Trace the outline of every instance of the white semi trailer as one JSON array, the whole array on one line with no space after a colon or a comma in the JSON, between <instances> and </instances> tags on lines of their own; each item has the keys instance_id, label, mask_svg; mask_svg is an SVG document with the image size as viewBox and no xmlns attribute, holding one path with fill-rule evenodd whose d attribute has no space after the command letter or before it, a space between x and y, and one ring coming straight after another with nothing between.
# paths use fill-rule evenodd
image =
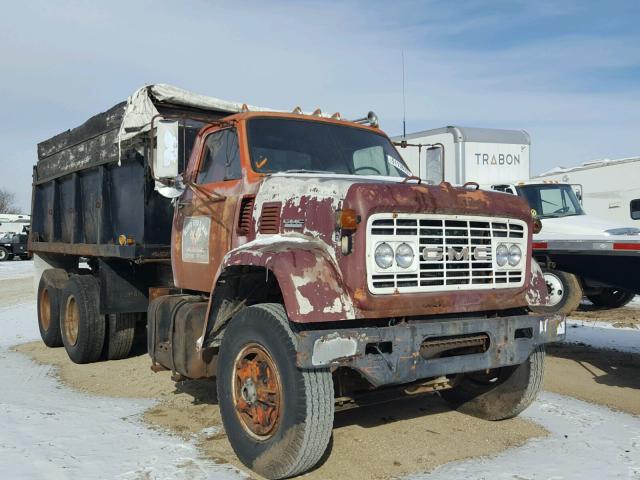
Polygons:
<instances>
[{"instance_id":1,"label":"white semi trailer","mask_svg":"<svg viewBox=\"0 0 640 480\"><path fill-rule=\"evenodd\" d=\"M554 180L567 183L575 184L578 188L584 208L592 215L621 225L640 227L640 157L633 157L614 160L602 160L586 162L579 166L568 168L556 168L535 177L542 180Z\"/></svg>"},{"instance_id":2,"label":"white semi trailer","mask_svg":"<svg viewBox=\"0 0 640 480\"><path fill-rule=\"evenodd\" d=\"M567 314L577 308L584 294L596 305L605 308L619 307L629 302L640 289L640 229L617 224L586 214L574 191L581 187L555 181L530 179L531 144L529 135L524 130L502 130L448 126L393 138L403 158L416 176L433 183L444 181L454 184L478 184L480 188L521 196L527 199L534 215L541 219L543 229L534 236L533 255L543 269L549 292L549 303L541 309Z\"/></svg>"}]
</instances>

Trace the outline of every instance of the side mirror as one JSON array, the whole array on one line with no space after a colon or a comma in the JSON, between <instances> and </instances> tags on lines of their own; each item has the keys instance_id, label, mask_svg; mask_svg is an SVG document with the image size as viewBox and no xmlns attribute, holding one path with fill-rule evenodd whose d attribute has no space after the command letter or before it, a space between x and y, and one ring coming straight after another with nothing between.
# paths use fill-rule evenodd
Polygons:
<instances>
[{"instance_id":1,"label":"side mirror","mask_svg":"<svg viewBox=\"0 0 640 480\"><path fill-rule=\"evenodd\" d=\"M580 184L573 184L572 186L577 199L582 206L583 204L583 198L582 185Z\"/></svg>"},{"instance_id":2,"label":"side mirror","mask_svg":"<svg viewBox=\"0 0 640 480\"><path fill-rule=\"evenodd\" d=\"M153 176L156 181L156 190L162 195L168 198L174 198L180 196L184 190L184 186L179 171L179 126L178 121L160 119L156 125L156 148L154 153L152 169L153 169Z\"/></svg>"}]
</instances>

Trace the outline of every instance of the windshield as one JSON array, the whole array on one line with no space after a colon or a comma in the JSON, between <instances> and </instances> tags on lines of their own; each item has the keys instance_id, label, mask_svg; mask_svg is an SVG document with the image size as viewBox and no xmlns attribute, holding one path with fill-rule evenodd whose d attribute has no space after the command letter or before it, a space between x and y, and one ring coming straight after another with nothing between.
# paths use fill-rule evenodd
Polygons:
<instances>
[{"instance_id":1,"label":"windshield","mask_svg":"<svg viewBox=\"0 0 640 480\"><path fill-rule=\"evenodd\" d=\"M517 186L518 193L526 198L531 209L534 210L539 218L552 218L577 215L583 215L584 213L579 202L576 197L574 192L570 185L556 184L542 184L540 185L529 185Z\"/></svg>"},{"instance_id":2,"label":"windshield","mask_svg":"<svg viewBox=\"0 0 640 480\"><path fill-rule=\"evenodd\" d=\"M248 121L248 139L253 170L260 173L289 172L301 172L406 177L412 174L386 136L357 128L315 121L277 118L255 118Z\"/></svg>"}]
</instances>

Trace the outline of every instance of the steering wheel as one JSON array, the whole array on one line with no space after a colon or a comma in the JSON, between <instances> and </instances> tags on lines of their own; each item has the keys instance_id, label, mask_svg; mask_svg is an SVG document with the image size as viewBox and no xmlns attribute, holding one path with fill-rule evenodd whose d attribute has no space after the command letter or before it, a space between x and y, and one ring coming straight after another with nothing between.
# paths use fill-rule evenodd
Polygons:
<instances>
[{"instance_id":1,"label":"steering wheel","mask_svg":"<svg viewBox=\"0 0 640 480\"><path fill-rule=\"evenodd\" d=\"M362 170L372 170L377 173L375 174L382 175L382 172L381 172L377 169L375 167L369 166L363 166L354 169L354 173L356 173Z\"/></svg>"},{"instance_id":2,"label":"steering wheel","mask_svg":"<svg viewBox=\"0 0 640 480\"><path fill-rule=\"evenodd\" d=\"M568 212L570 208L568 207L570 206L565 206L561 208L554 211L553 213L556 214L562 214Z\"/></svg>"}]
</instances>

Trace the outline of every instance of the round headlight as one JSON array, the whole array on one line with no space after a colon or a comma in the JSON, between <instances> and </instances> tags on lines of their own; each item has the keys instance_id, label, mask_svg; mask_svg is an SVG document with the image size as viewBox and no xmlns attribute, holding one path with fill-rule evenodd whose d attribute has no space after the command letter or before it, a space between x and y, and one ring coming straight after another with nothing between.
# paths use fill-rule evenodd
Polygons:
<instances>
[{"instance_id":1,"label":"round headlight","mask_svg":"<svg viewBox=\"0 0 640 480\"><path fill-rule=\"evenodd\" d=\"M520 263L522 256L522 252L519 246L514 244L509 249L509 257L508 261L509 265L514 266L518 265Z\"/></svg>"},{"instance_id":2,"label":"round headlight","mask_svg":"<svg viewBox=\"0 0 640 480\"><path fill-rule=\"evenodd\" d=\"M496 262L498 266L502 267L506 265L508 261L509 254L509 250L507 246L503 243L499 244L496 250Z\"/></svg>"},{"instance_id":3,"label":"round headlight","mask_svg":"<svg viewBox=\"0 0 640 480\"><path fill-rule=\"evenodd\" d=\"M406 243L401 243L397 248L395 253L395 257L397 265L402 268L408 268L412 265L414 258L414 253L413 249L410 245Z\"/></svg>"},{"instance_id":4,"label":"round headlight","mask_svg":"<svg viewBox=\"0 0 640 480\"><path fill-rule=\"evenodd\" d=\"M394 253L392 248L389 244L385 243L380 243L376 248L374 254L376 264L382 269L386 269L391 267L393 263Z\"/></svg>"}]
</instances>

